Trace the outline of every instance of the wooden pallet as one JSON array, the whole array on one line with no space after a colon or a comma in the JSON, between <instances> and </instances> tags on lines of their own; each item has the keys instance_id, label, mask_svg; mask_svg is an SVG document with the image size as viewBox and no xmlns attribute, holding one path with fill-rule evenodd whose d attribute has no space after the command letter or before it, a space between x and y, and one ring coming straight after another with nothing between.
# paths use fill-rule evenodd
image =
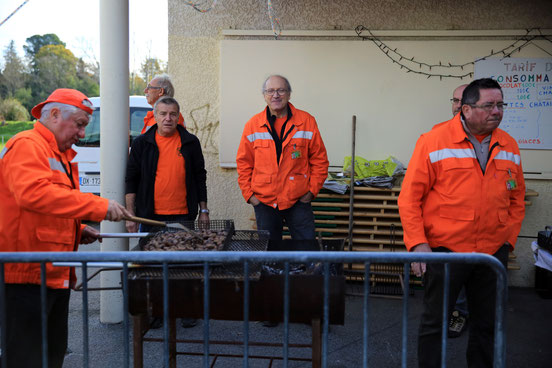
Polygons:
<instances>
[{"instance_id":1,"label":"wooden pallet","mask_svg":"<svg viewBox=\"0 0 552 368\"><path fill-rule=\"evenodd\" d=\"M402 227L398 210L398 196L401 188L384 189L365 187L355 187L353 201L353 230L352 243L346 250L359 251L382 251L405 250ZM323 238L348 238L349 228L349 219L350 197L349 193L341 195L323 189L312 204L315 217L316 231L322 233Z\"/></svg>"}]
</instances>

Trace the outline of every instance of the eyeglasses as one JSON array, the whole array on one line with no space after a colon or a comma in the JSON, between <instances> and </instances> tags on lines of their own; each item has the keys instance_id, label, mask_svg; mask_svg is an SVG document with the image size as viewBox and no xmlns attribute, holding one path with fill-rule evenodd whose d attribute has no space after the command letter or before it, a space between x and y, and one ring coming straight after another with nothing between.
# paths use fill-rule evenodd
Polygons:
<instances>
[{"instance_id":1,"label":"eyeglasses","mask_svg":"<svg viewBox=\"0 0 552 368\"><path fill-rule=\"evenodd\" d=\"M500 102L501 103L488 103L481 105L471 104L467 104L470 106L475 108L479 108L485 110L483 111L489 112L493 111L494 107L496 106L499 111L503 111L505 107L509 104Z\"/></svg>"},{"instance_id":2,"label":"eyeglasses","mask_svg":"<svg viewBox=\"0 0 552 368\"><path fill-rule=\"evenodd\" d=\"M148 84L146 87L146 89L160 89L163 87L153 86L152 86Z\"/></svg>"},{"instance_id":3,"label":"eyeglasses","mask_svg":"<svg viewBox=\"0 0 552 368\"><path fill-rule=\"evenodd\" d=\"M451 98L450 100L452 104L457 104L461 102L461 99L455 98Z\"/></svg>"},{"instance_id":4,"label":"eyeglasses","mask_svg":"<svg viewBox=\"0 0 552 368\"><path fill-rule=\"evenodd\" d=\"M283 95L289 92L288 91L287 89L270 89L263 92L267 95L268 95L272 96L277 93L279 95Z\"/></svg>"}]
</instances>

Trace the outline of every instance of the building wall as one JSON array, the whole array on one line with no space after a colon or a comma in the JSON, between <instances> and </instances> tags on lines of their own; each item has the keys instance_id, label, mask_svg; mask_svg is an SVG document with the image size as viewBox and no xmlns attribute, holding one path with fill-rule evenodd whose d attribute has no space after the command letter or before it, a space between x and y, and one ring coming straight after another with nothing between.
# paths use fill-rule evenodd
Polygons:
<instances>
[{"instance_id":1,"label":"building wall","mask_svg":"<svg viewBox=\"0 0 552 368\"><path fill-rule=\"evenodd\" d=\"M209 204L213 219L234 219L238 229L247 229L251 227L252 208L244 200L237 184L237 175L235 169L223 169L218 166L218 144L223 138L218 133L220 99L219 94L220 59L219 42L223 37L221 31L227 29L252 30L271 30L266 1L258 0L244 0L218 1L214 9L206 13L199 13L179 0L169 0L169 72L174 80L177 98L181 104L188 128L200 138L204 150L208 174L208 186ZM358 24L374 30L482 30L504 29L552 28L552 3L548 0L529 0L525 2L492 0L485 2L470 0L461 2L446 0L417 2L402 0L392 0L376 2L357 0L329 1L322 0L282 1L274 0L273 6L284 30L353 30ZM551 222L550 209L552 202L550 181L534 180L528 182L528 187L540 192L540 196L533 199L533 205L527 209L527 215L522 231L522 235L536 235L536 231L544 227L546 221ZM533 269L528 240L520 240L516 254L523 269L510 272L510 284L518 286L531 286L533 279Z\"/></svg>"},{"instance_id":2,"label":"building wall","mask_svg":"<svg viewBox=\"0 0 552 368\"><path fill-rule=\"evenodd\" d=\"M534 286L534 258L531 249L531 242L537 239L524 238L525 236L536 237L539 230L544 230L544 226L552 224L552 180L531 180L526 180L526 187L532 189L539 193L538 197L527 198L531 200L531 205L526 207L526 214L518 240L514 254L517 256L517 262L522 269L509 272L509 284L516 286L530 287Z\"/></svg>"}]
</instances>

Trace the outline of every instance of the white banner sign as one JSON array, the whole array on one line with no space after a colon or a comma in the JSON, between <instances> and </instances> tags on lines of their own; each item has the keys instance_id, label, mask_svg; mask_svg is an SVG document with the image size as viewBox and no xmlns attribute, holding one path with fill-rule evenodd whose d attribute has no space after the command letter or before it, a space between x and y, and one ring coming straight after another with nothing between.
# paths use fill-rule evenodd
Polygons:
<instances>
[{"instance_id":1,"label":"white banner sign","mask_svg":"<svg viewBox=\"0 0 552 368\"><path fill-rule=\"evenodd\" d=\"M517 140L519 147L523 149L552 149L552 58L536 58L532 59L518 58L506 58L502 59L494 58L476 62L474 71L475 79L487 77L493 78L501 85L504 95L504 100L508 105L504 112L504 116L500 128L504 130Z\"/></svg>"}]
</instances>

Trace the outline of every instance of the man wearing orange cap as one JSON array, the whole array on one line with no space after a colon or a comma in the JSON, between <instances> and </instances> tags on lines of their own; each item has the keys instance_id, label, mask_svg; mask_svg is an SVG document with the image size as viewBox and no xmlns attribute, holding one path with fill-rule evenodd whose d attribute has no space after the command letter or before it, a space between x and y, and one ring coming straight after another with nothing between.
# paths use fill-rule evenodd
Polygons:
<instances>
[{"instance_id":1,"label":"man wearing orange cap","mask_svg":"<svg viewBox=\"0 0 552 368\"><path fill-rule=\"evenodd\" d=\"M144 88L144 93L148 103L153 107L157 100L164 96L174 97L174 88L169 76L166 74L161 74L153 77L149 84ZM144 125L141 134L143 134L153 126L156 122L153 111L149 111L144 118ZM185 128L184 119L181 113L179 113L178 124Z\"/></svg>"},{"instance_id":2,"label":"man wearing orange cap","mask_svg":"<svg viewBox=\"0 0 552 368\"><path fill-rule=\"evenodd\" d=\"M74 89L57 89L47 99L32 109L32 115L38 119L32 130L21 132L9 140L0 154L0 251L9 252L72 252L77 250L80 243L87 244L97 240L99 233L93 227L81 225L81 220L100 221L104 220L117 221L131 214L117 202L79 191L78 168L76 163L70 163L76 154L70 147L83 137L92 109L92 104L84 94ZM55 267L50 263L46 263L46 280L41 280L41 265L36 263L6 263L5 268L5 283L7 323L2 333L6 333L7 347L6 351L7 367L39 367L43 365L42 359L41 282L46 283L48 363L48 367L62 367L67 344L69 289L75 285L76 279L74 269L69 267Z\"/></svg>"}]
</instances>

